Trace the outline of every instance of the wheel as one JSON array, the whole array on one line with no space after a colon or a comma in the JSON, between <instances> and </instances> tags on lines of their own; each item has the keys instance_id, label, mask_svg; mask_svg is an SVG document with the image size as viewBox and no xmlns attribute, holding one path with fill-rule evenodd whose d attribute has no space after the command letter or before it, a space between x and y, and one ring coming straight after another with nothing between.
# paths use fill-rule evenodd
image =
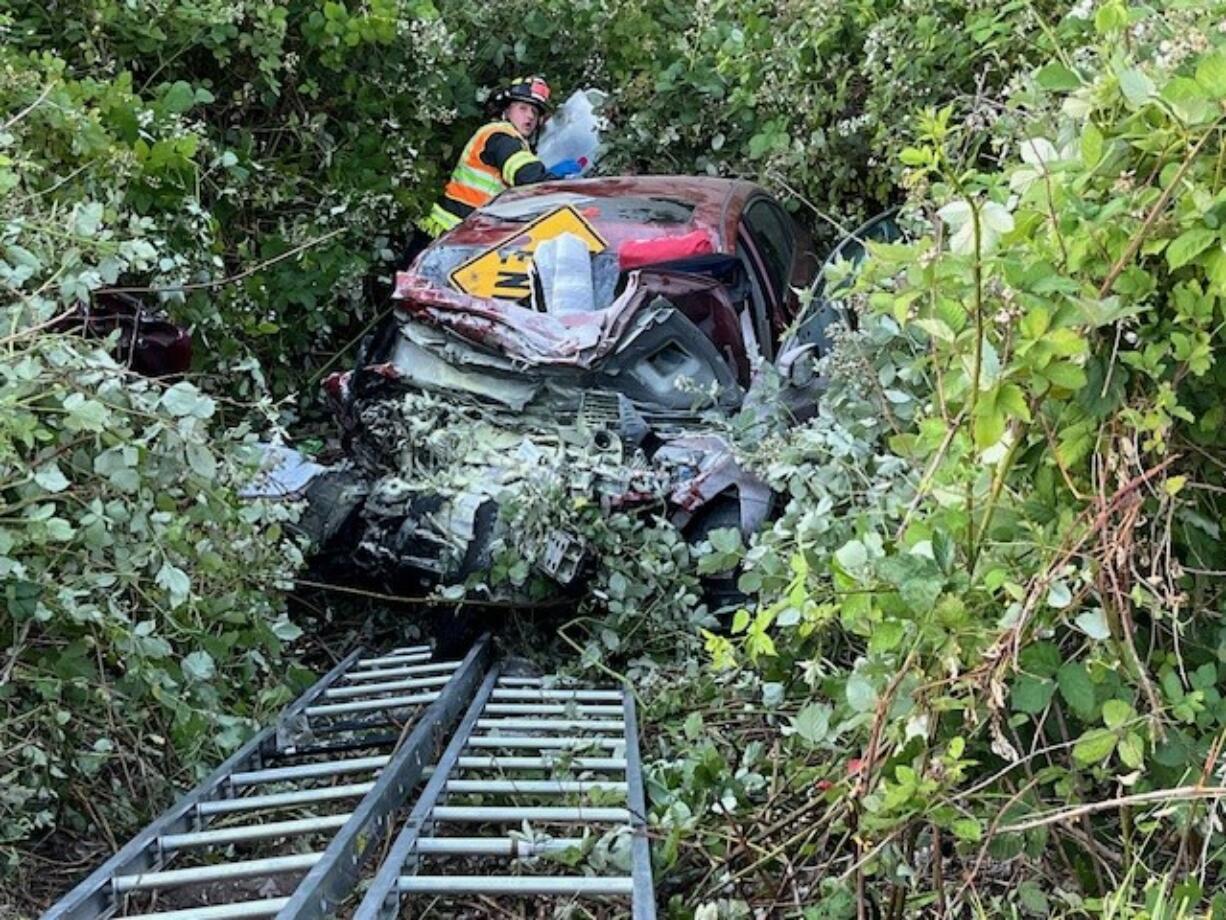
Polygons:
<instances>
[{"instance_id":1,"label":"wheel","mask_svg":"<svg viewBox=\"0 0 1226 920\"><path fill-rule=\"evenodd\" d=\"M712 531L727 528L741 529L742 524L739 498L734 491L719 495L697 512L685 529L685 537L691 546L696 547L706 540ZM701 581L704 598L713 613L731 615L736 609L745 605L750 598L737 587L739 567L728 574L703 577Z\"/></svg>"}]
</instances>

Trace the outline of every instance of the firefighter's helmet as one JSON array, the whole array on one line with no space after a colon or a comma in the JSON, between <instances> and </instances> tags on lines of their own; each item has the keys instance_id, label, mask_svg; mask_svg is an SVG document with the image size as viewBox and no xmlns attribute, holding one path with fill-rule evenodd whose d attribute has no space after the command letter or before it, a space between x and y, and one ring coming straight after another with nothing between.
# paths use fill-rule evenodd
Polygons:
<instances>
[{"instance_id":1,"label":"firefighter's helmet","mask_svg":"<svg viewBox=\"0 0 1226 920\"><path fill-rule=\"evenodd\" d=\"M548 110L551 92L548 83L541 77L535 76L517 78L512 81L495 95L493 101L498 108L503 109L512 102L518 101L527 103L538 109L544 115Z\"/></svg>"}]
</instances>

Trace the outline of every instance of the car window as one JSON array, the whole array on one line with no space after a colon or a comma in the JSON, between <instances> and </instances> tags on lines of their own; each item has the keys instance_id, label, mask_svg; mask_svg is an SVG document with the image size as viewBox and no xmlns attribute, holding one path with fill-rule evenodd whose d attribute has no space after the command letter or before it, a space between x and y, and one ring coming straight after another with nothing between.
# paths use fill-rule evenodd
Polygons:
<instances>
[{"instance_id":1,"label":"car window","mask_svg":"<svg viewBox=\"0 0 1226 920\"><path fill-rule=\"evenodd\" d=\"M513 199L496 198L480 209L481 213L505 221L526 222L564 206L574 207L597 224L604 220L666 225L688 224L692 219L694 206L686 202L658 196L631 196L601 197L565 192L555 192Z\"/></svg>"},{"instance_id":2,"label":"car window","mask_svg":"<svg viewBox=\"0 0 1226 920\"><path fill-rule=\"evenodd\" d=\"M745 267L751 293L746 306L751 310L753 329L763 356L769 359L773 357L774 349L768 306L770 293L763 275L765 268L760 257L743 230L738 236L736 247L736 255Z\"/></svg>"},{"instance_id":3,"label":"car window","mask_svg":"<svg viewBox=\"0 0 1226 920\"><path fill-rule=\"evenodd\" d=\"M818 273L814 286L815 298L828 296L826 291L827 277L830 267L841 261L849 261L856 265L865 257L865 242L893 242L901 238L902 232L895 218L895 211L890 211L873 218L842 240L826 259Z\"/></svg>"},{"instance_id":4,"label":"car window","mask_svg":"<svg viewBox=\"0 0 1226 920\"><path fill-rule=\"evenodd\" d=\"M761 198L749 205L743 217L743 221L765 262L769 278L777 299L783 300L787 293L795 241L790 219L775 203Z\"/></svg>"},{"instance_id":5,"label":"car window","mask_svg":"<svg viewBox=\"0 0 1226 920\"><path fill-rule=\"evenodd\" d=\"M838 244L825 261L814 283L812 298L805 316L798 326L791 341L797 344L813 344L818 358L830 348L829 327L842 318L852 328L856 328L856 317L850 314L844 317L832 298L843 285L830 289L828 285L828 274L831 267L839 262L848 261L858 265L866 256L865 242L892 242L902 238L902 232L895 219L895 212L891 211L874 218L860 227Z\"/></svg>"}]
</instances>

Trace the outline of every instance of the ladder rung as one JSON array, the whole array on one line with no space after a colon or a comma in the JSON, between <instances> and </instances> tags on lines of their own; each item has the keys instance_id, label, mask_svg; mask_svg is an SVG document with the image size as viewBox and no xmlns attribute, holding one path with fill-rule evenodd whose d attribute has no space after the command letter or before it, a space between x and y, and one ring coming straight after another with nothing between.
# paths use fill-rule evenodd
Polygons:
<instances>
[{"instance_id":1,"label":"ladder rung","mask_svg":"<svg viewBox=\"0 0 1226 920\"><path fill-rule=\"evenodd\" d=\"M477 728L488 729L513 729L517 731L581 730L600 731L624 731L625 726L623 720L586 720L513 718L493 719L477 719Z\"/></svg>"},{"instance_id":2,"label":"ladder rung","mask_svg":"<svg viewBox=\"0 0 1226 920\"><path fill-rule=\"evenodd\" d=\"M614 705L566 703L490 703L484 709L484 713L502 715L547 715L551 714L566 715L619 715L623 710L621 705Z\"/></svg>"},{"instance_id":3,"label":"ladder rung","mask_svg":"<svg viewBox=\"0 0 1226 920\"><path fill-rule=\"evenodd\" d=\"M585 838L548 838L532 841L508 838L484 837L433 837L419 839L414 846L414 852L420 855L445 856L456 855L481 855L523 858L550 853L555 853L584 846Z\"/></svg>"},{"instance_id":4,"label":"ladder rung","mask_svg":"<svg viewBox=\"0 0 1226 920\"><path fill-rule=\"evenodd\" d=\"M355 697L370 696L379 693L418 688L445 686L452 677L445 674L436 676L413 678L403 680L375 683L369 683L326 690L324 696L329 699L342 699Z\"/></svg>"},{"instance_id":5,"label":"ladder rung","mask_svg":"<svg viewBox=\"0 0 1226 920\"><path fill-rule=\"evenodd\" d=\"M150 872L136 875L117 876L113 882L116 893L121 894L134 891L166 888L187 884L246 878L307 870L316 864L323 855L319 852L314 853L238 861L171 870Z\"/></svg>"},{"instance_id":6,"label":"ladder rung","mask_svg":"<svg viewBox=\"0 0 1226 920\"><path fill-rule=\"evenodd\" d=\"M289 903L290 898L274 898L262 900L232 903L146 914L126 916L123 920L239 920L243 918L274 916Z\"/></svg>"},{"instance_id":7,"label":"ladder rung","mask_svg":"<svg viewBox=\"0 0 1226 920\"><path fill-rule=\"evenodd\" d=\"M420 644L418 645L405 647L389 650L386 655L391 656L413 654L432 651L432 647L428 644Z\"/></svg>"},{"instance_id":8,"label":"ladder rung","mask_svg":"<svg viewBox=\"0 0 1226 920\"><path fill-rule=\"evenodd\" d=\"M629 786L623 781L524 780L470 780L450 779L446 785L446 791L452 793L529 794L564 795L569 794L584 794L597 790L615 792L625 792Z\"/></svg>"},{"instance_id":9,"label":"ladder rung","mask_svg":"<svg viewBox=\"0 0 1226 920\"><path fill-rule=\"evenodd\" d=\"M630 822L630 813L628 809L603 807L535 806L520 807L508 806L436 806L431 813L433 820L469 823L539 821L574 823L591 822Z\"/></svg>"},{"instance_id":10,"label":"ladder rung","mask_svg":"<svg viewBox=\"0 0 1226 920\"><path fill-rule=\"evenodd\" d=\"M354 668L359 669L375 668L393 665L407 665L425 662L430 659L431 653L427 652L398 655L391 655L362 659L355 663Z\"/></svg>"},{"instance_id":11,"label":"ladder rung","mask_svg":"<svg viewBox=\"0 0 1226 920\"><path fill-rule=\"evenodd\" d=\"M436 701L439 697L439 693L432 692L343 703L325 704L307 707L305 711L308 717L384 710L415 706Z\"/></svg>"},{"instance_id":12,"label":"ladder rung","mask_svg":"<svg viewBox=\"0 0 1226 920\"><path fill-rule=\"evenodd\" d=\"M600 770L626 770L627 762L625 758L574 757L567 756L549 757L501 757L463 756L458 759L458 767L465 769L495 769L499 770L518 769L547 769L561 766L565 766L575 769Z\"/></svg>"},{"instance_id":13,"label":"ladder rung","mask_svg":"<svg viewBox=\"0 0 1226 920\"><path fill-rule=\"evenodd\" d=\"M469 748L500 748L511 749L522 748L560 750L593 748L604 749L616 749L625 745L625 739L596 737L566 737L562 736L532 737L489 735L472 735L467 742Z\"/></svg>"},{"instance_id":14,"label":"ladder rung","mask_svg":"<svg viewBox=\"0 0 1226 920\"><path fill-rule=\"evenodd\" d=\"M340 679L346 683L387 679L440 672L455 671L462 662L456 661L448 661L382 669L372 669L348 672Z\"/></svg>"},{"instance_id":15,"label":"ladder rung","mask_svg":"<svg viewBox=\"0 0 1226 920\"><path fill-rule=\"evenodd\" d=\"M264 783L311 778L317 778L378 769L386 765L390 759L390 755L379 755L367 757L339 760L266 769L232 774L229 780L231 786L237 787Z\"/></svg>"},{"instance_id":16,"label":"ladder rung","mask_svg":"<svg viewBox=\"0 0 1226 920\"><path fill-rule=\"evenodd\" d=\"M198 846L223 845L253 840L317 833L342 827L350 817L349 813L233 827L162 836L157 839L162 850L172 850Z\"/></svg>"},{"instance_id":17,"label":"ladder rung","mask_svg":"<svg viewBox=\"0 0 1226 920\"><path fill-rule=\"evenodd\" d=\"M620 702L623 698L622 692L615 690L600 690L586 689L578 690L556 689L494 689L491 699L502 701L515 700L526 701L567 700Z\"/></svg>"},{"instance_id":18,"label":"ladder rung","mask_svg":"<svg viewBox=\"0 0 1226 920\"><path fill-rule=\"evenodd\" d=\"M310 803L363 796L373 788L374 782L361 783L308 789L287 792L222 799L203 802L198 805L198 814L203 816L248 811L289 807Z\"/></svg>"},{"instance_id":19,"label":"ladder rung","mask_svg":"<svg viewBox=\"0 0 1226 920\"><path fill-rule=\"evenodd\" d=\"M400 876L398 883L399 891L409 894L508 895L561 896L571 895L588 896L630 896L633 891L632 879L628 877L610 877L606 878L583 876L561 877L507 876L415 876Z\"/></svg>"}]
</instances>

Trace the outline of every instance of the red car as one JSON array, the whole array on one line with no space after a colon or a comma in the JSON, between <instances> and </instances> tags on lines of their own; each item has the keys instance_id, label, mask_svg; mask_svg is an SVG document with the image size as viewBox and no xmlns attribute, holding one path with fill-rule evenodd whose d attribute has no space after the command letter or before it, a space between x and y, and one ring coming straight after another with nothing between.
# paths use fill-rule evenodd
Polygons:
<instances>
[{"instance_id":1,"label":"red car","mask_svg":"<svg viewBox=\"0 0 1226 920\"><path fill-rule=\"evenodd\" d=\"M377 577L390 587L461 580L489 565L491 548L500 538L498 506L507 494L511 462L612 470L592 477L589 496L607 510L663 503L671 520L694 542L716 527L738 526L747 534L764 522L773 500L769 488L738 466L710 413L729 418L742 407L763 361L787 373L814 345L783 348L801 305L797 290L811 290L818 267L807 236L762 188L742 180L653 176L559 181L508 190L430 246L396 280L394 317L362 346L355 370L331 377L324 385L339 415L351 458L338 470L309 470L292 483L309 498L308 527L337 572ZM562 585L576 581L583 567L584 546L561 530L539 547L536 569ZM413 393L483 426L460 453L442 453L446 423L423 422Z\"/></svg>"}]
</instances>

